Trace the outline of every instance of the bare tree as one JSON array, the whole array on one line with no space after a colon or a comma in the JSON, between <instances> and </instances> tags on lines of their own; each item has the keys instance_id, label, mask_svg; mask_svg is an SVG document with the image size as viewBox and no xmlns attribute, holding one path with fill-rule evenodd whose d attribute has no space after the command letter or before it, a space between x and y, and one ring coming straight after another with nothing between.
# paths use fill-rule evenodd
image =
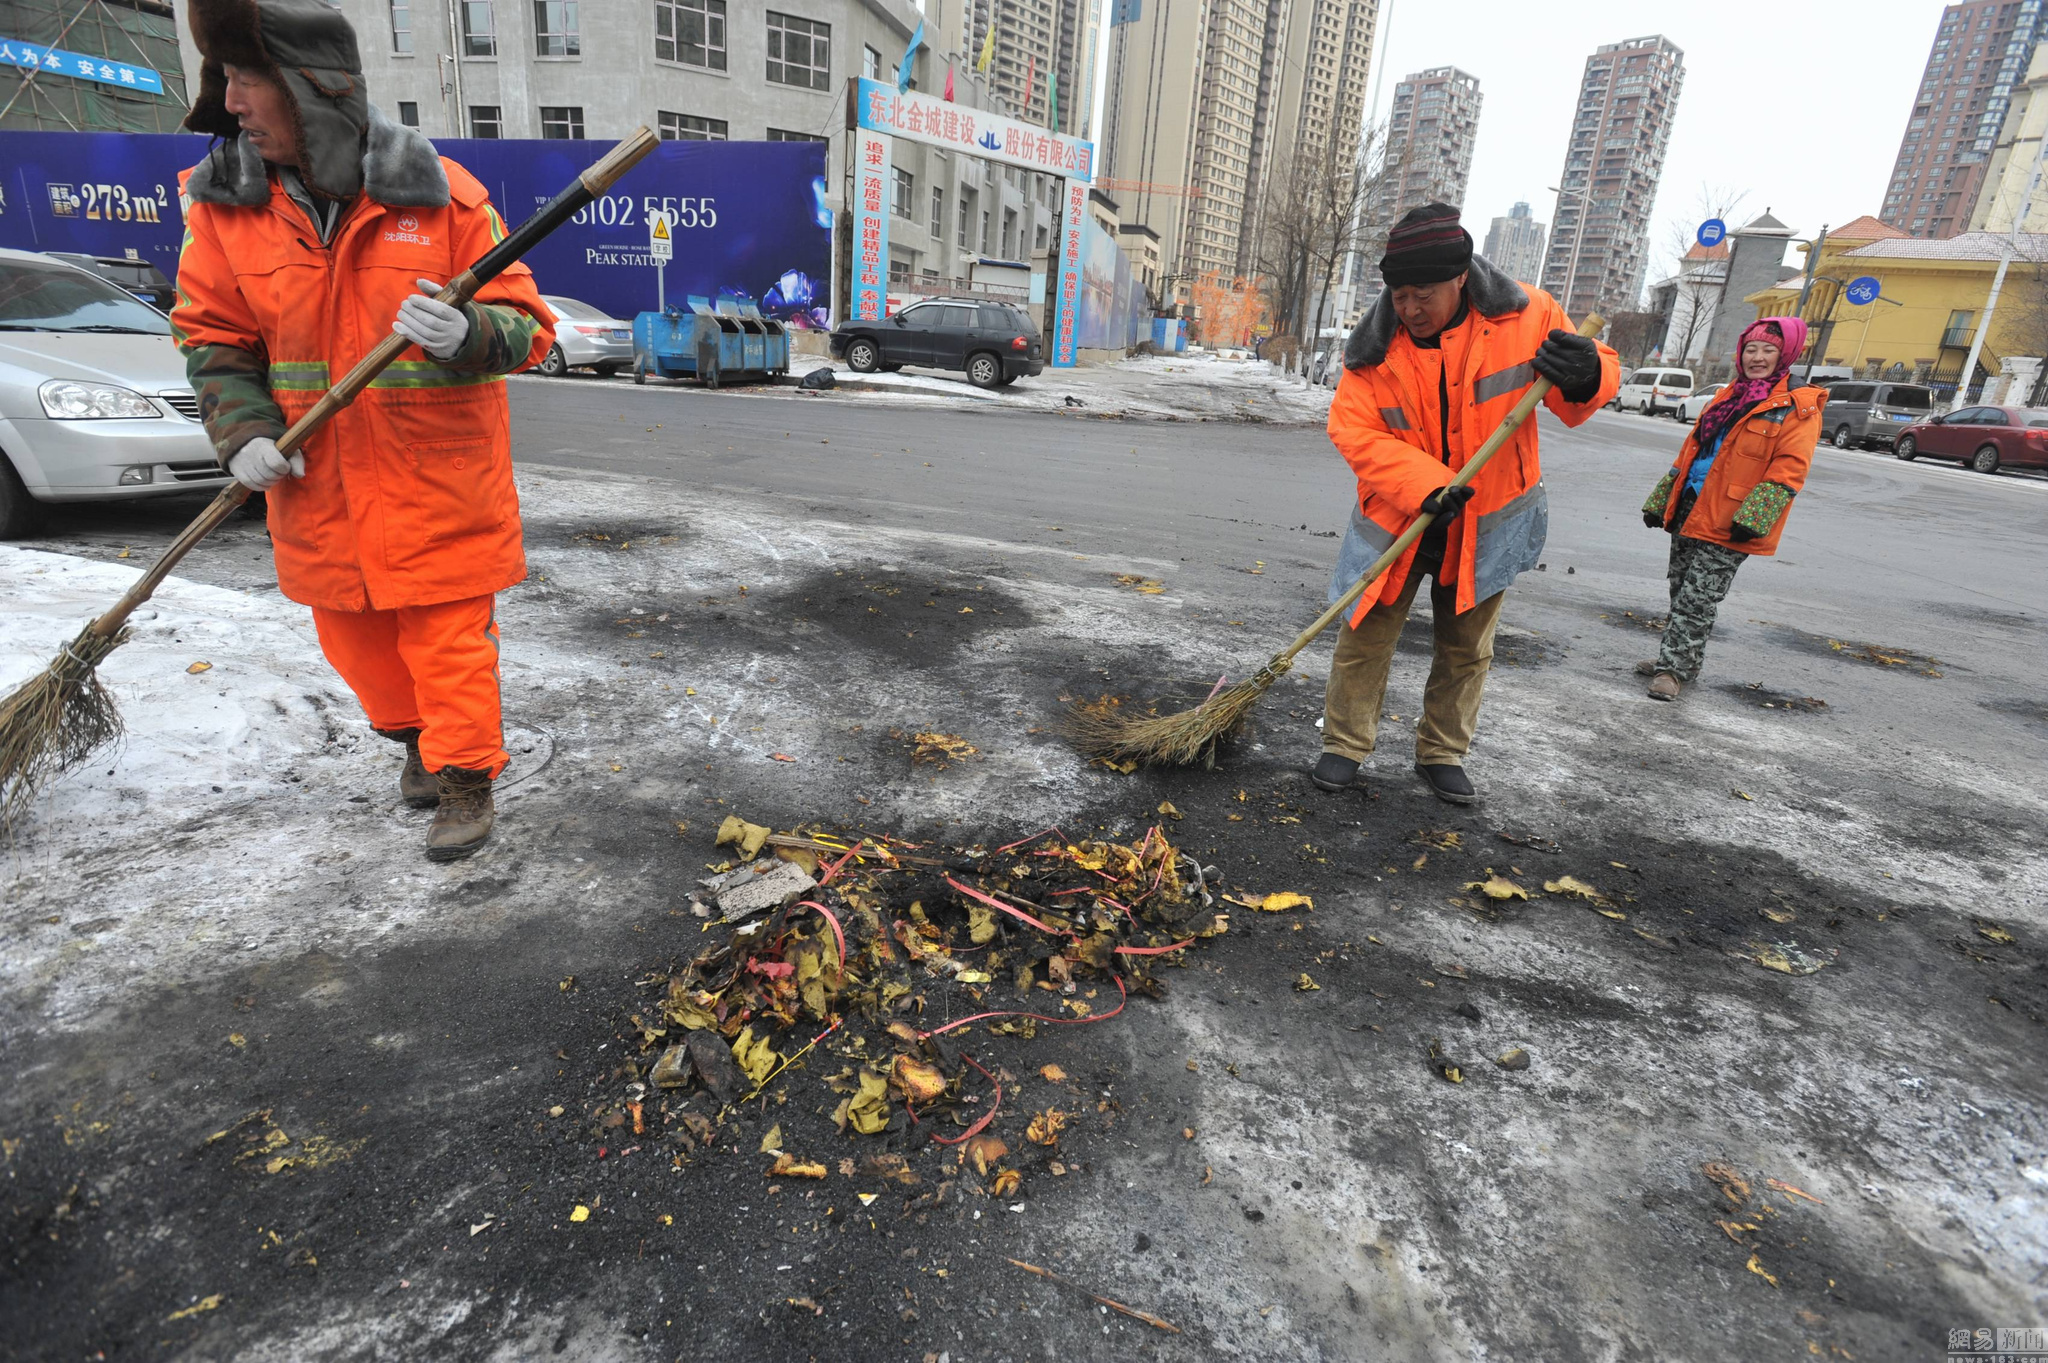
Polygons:
<instances>
[{"instance_id":1,"label":"bare tree","mask_svg":"<svg viewBox=\"0 0 2048 1363\"><path fill-rule=\"evenodd\" d=\"M1638 311L1616 312L1610 319L1604 340L1614 349L1626 368L1633 368L1643 364L1655 340L1655 327L1660 318L1658 313Z\"/></svg>"},{"instance_id":2,"label":"bare tree","mask_svg":"<svg viewBox=\"0 0 2048 1363\"><path fill-rule=\"evenodd\" d=\"M1307 341L1322 324L1332 289L1349 253L1386 237L1397 179L1384 163L1385 129L1375 124L1351 147L1327 138L1280 152L1264 185L1257 216L1256 262L1281 353L1292 362L1298 341Z\"/></svg>"},{"instance_id":3,"label":"bare tree","mask_svg":"<svg viewBox=\"0 0 2048 1363\"><path fill-rule=\"evenodd\" d=\"M1737 211L1746 194L1731 187L1702 183L1690 218L1673 218L1668 227L1665 251L1672 259L1675 284L1672 306L1662 346L1663 359L1677 364L1689 361L1694 343L1710 330L1726 267L1705 260L1687 261L1687 256L1697 244L1697 226L1710 219L1729 220Z\"/></svg>"}]
</instances>

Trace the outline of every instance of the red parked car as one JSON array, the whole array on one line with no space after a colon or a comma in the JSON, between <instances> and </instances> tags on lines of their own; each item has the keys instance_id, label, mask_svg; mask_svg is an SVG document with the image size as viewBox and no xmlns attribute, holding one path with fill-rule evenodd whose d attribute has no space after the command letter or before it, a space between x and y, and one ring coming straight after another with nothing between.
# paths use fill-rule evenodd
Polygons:
<instances>
[{"instance_id":1,"label":"red parked car","mask_svg":"<svg viewBox=\"0 0 2048 1363\"><path fill-rule=\"evenodd\" d=\"M1899 459L1909 461L1923 455L1955 460L1982 473L1995 473L2003 466L2023 468L2048 468L2048 411L2010 406L1973 406L1907 426L1896 438L1895 453Z\"/></svg>"}]
</instances>

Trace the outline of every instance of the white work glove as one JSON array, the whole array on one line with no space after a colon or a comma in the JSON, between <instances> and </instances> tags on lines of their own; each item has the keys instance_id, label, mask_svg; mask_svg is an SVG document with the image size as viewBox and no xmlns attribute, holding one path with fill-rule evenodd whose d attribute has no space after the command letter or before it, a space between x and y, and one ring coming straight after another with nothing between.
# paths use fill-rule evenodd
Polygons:
<instances>
[{"instance_id":1,"label":"white work glove","mask_svg":"<svg viewBox=\"0 0 2048 1363\"><path fill-rule=\"evenodd\" d=\"M437 301L433 296L443 287L428 279L415 280L420 292L403 300L393 326L394 331L419 345L429 357L441 360L451 359L459 350L469 335L469 320L462 309Z\"/></svg>"},{"instance_id":2,"label":"white work glove","mask_svg":"<svg viewBox=\"0 0 2048 1363\"><path fill-rule=\"evenodd\" d=\"M253 492L262 492L280 482L287 476L302 478L305 473L305 456L298 451L286 457L271 438L256 437L247 442L229 459L228 472L239 482Z\"/></svg>"}]
</instances>

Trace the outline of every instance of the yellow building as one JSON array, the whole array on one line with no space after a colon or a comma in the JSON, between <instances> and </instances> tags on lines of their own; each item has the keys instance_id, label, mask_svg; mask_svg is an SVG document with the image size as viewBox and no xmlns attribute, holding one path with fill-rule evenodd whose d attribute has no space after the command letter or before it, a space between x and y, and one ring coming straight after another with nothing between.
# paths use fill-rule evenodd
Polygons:
<instances>
[{"instance_id":1,"label":"yellow building","mask_svg":"<svg viewBox=\"0 0 2048 1363\"><path fill-rule=\"evenodd\" d=\"M1830 233L1821 249L1803 316L1809 325L1808 362L1849 367L1860 376L1909 379L1952 390L1972 343L2008 234L1973 231L1938 240L1912 237L1866 216ZM2048 355L2048 234L2022 233L1971 386L1996 373L2006 357ZM1795 314L1803 275L1745 297L1758 316ZM1874 302L1852 304L1847 286L1863 276L1877 279L1881 290Z\"/></svg>"}]
</instances>

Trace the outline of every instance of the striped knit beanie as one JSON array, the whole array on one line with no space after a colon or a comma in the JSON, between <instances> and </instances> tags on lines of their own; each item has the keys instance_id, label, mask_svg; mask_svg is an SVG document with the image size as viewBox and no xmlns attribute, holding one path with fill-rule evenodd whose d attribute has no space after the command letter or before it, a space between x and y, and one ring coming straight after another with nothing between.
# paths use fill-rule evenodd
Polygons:
<instances>
[{"instance_id":1,"label":"striped knit beanie","mask_svg":"<svg viewBox=\"0 0 2048 1363\"><path fill-rule=\"evenodd\" d=\"M1468 269L1475 250L1472 236L1461 227L1459 210L1441 203L1432 203L1409 211L1392 229L1379 267L1388 288L1433 284L1453 279Z\"/></svg>"}]
</instances>

